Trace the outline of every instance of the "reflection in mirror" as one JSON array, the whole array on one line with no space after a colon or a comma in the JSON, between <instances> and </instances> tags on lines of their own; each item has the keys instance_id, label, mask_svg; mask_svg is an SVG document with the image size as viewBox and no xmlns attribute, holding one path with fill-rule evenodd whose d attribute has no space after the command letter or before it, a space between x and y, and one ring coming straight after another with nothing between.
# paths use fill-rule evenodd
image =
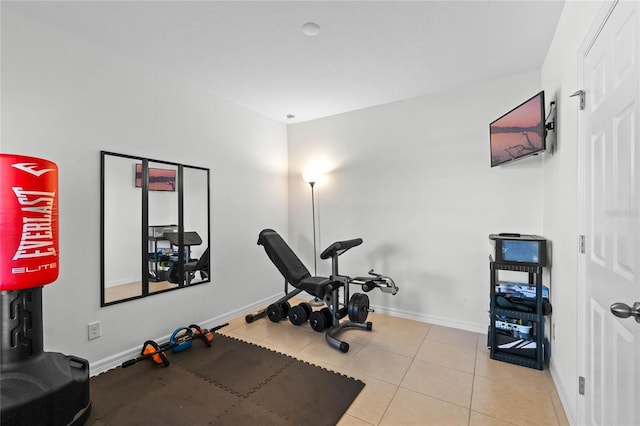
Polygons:
<instances>
[{"instance_id":1,"label":"reflection in mirror","mask_svg":"<svg viewBox=\"0 0 640 426\"><path fill-rule=\"evenodd\" d=\"M103 237L103 277L104 303L108 303L142 295L142 257L140 231L142 227L142 195L140 189L134 186L134 171L137 160L115 156L103 156L103 163L103 191L103 226L105 231Z\"/></svg>"},{"instance_id":2,"label":"reflection in mirror","mask_svg":"<svg viewBox=\"0 0 640 426\"><path fill-rule=\"evenodd\" d=\"M149 161L148 166L148 212L149 286L149 292L152 293L178 287L178 281L169 279L169 271L174 264L178 262L177 255L178 247L171 244L167 236L178 235L178 189L179 181L178 166Z\"/></svg>"},{"instance_id":3,"label":"reflection in mirror","mask_svg":"<svg viewBox=\"0 0 640 426\"><path fill-rule=\"evenodd\" d=\"M210 281L209 252L210 237L209 226L209 169L113 153L102 152L102 227L101 231L102 243L102 306L142 297Z\"/></svg>"},{"instance_id":4,"label":"reflection in mirror","mask_svg":"<svg viewBox=\"0 0 640 426\"><path fill-rule=\"evenodd\" d=\"M183 207L184 228L185 232L186 260L184 271L184 285L190 285L208 281L210 276L209 261L209 246L208 213L209 199L201 195L209 193L208 183L209 179L208 170L183 167L183 192L184 196ZM187 246L189 242L195 243Z\"/></svg>"}]
</instances>

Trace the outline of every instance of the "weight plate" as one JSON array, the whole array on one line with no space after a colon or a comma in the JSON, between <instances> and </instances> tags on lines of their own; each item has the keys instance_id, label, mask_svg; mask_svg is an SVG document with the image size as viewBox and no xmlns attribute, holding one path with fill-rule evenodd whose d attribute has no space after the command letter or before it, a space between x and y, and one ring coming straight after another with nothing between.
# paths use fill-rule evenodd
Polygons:
<instances>
[{"instance_id":1,"label":"weight plate","mask_svg":"<svg viewBox=\"0 0 640 426\"><path fill-rule=\"evenodd\" d=\"M330 309L327 307L325 307L320 310L320 311L325 317L327 325L326 328L331 328L329 327L333 326L333 316Z\"/></svg>"},{"instance_id":2,"label":"weight plate","mask_svg":"<svg viewBox=\"0 0 640 426\"><path fill-rule=\"evenodd\" d=\"M317 332L323 332L327 327L327 323L325 315L320 311L315 311L310 314L309 321L312 329Z\"/></svg>"},{"instance_id":3,"label":"weight plate","mask_svg":"<svg viewBox=\"0 0 640 426\"><path fill-rule=\"evenodd\" d=\"M362 293L354 293L351 298L348 305L348 311L349 319L354 322L360 323L364 323L368 315L369 309L369 299L367 295Z\"/></svg>"},{"instance_id":4,"label":"weight plate","mask_svg":"<svg viewBox=\"0 0 640 426\"><path fill-rule=\"evenodd\" d=\"M269 318L272 322L279 322L283 317L283 310L281 306L282 305L272 304L268 306L267 310L267 314Z\"/></svg>"},{"instance_id":5,"label":"weight plate","mask_svg":"<svg viewBox=\"0 0 640 426\"><path fill-rule=\"evenodd\" d=\"M313 312L313 308L312 307L309 303L305 302L303 302L298 305L300 306L304 309L307 315L307 318L310 317L311 313Z\"/></svg>"},{"instance_id":6,"label":"weight plate","mask_svg":"<svg viewBox=\"0 0 640 426\"><path fill-rule=\"evenodd\" d=\"M307 312L300 304L296 306L292 307L290 311L288 316L291 323L297 326L302 324L307 321L308 317Z\"/></svg>"},{"instance_id":7,"label":"weight plate","mask_svg":"<svg viewBox=\"0 0 640 426\"><path fill-rule=\"evenodd\" d=\"M282 312L282 316L283 318L288 317L289 312L291 308L291 307L288 301L284 301L286 302L282 302L280 305Z\"/></svg>"}]
</instances>

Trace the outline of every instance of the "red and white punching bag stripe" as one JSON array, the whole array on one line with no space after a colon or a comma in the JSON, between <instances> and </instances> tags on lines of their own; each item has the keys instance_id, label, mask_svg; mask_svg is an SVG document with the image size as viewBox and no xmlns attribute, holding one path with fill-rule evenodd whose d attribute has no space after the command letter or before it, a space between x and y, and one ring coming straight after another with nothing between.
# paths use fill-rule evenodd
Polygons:
<instances>
[{"instance_id":1,"label":"red and white punching bag stripe","mask_svg":"<svg viewBox=\"0 0 640 426\"><path fill-rule=\"evenodd\" d=\"M59 264L58 227L58 169L56 164L48 160L18 155L0 153L0 290L4 291L24 289L43 286L57 280Z\"/></svg>"}]
</instances>

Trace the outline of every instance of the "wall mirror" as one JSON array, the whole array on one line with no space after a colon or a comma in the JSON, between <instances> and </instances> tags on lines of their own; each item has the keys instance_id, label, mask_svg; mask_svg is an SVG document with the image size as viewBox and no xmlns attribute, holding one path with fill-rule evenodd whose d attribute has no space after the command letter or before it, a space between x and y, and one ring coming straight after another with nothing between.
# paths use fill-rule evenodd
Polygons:
<instances>
[{"instance_id":1,"label":"wall mirror","mask_svg":"<svg viewBox=\"0 0 640 426\"><path fill-rule=\"evenodd\" d=\"M209 169L153 159L101 151L101 307L203 283L210 282L209 250L210 246L210 208Z\"/></svg>"}]
</instances>

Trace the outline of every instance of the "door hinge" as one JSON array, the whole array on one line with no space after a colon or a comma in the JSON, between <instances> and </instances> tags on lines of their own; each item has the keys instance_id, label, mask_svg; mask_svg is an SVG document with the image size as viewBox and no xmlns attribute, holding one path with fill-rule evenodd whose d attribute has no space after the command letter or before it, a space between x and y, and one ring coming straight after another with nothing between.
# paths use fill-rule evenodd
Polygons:
<instances>
[{"instance_id":1,"label":"door hinge","mask_svg":"<svg viewBox=\"0 0 640 426\"><path fill-rule=\"evenodd\" d=\"M581 395L585 395L585 378L581 376L579 376L579 385L578 383L579 389L578 388L580 396Z\"/></svg>"},{"instance_id":2,"label":"door hinge","mask_svg":"<svg viewBox=\"0 0 640 426\"><path fill-rule=\"evenodd\" d=\"M585 236L583 235L579 235L579 239L578 244L579 253L584 254L586 250L585 247Z\"/></svg>"},{"instance_id":3,"label":"door hinge","mask_svg":"<svg viewBox=\"0 0 640 426\"><path fill-rule=\"evenodd\" d=\"M580 110L584 110L585 108L585 93L587 93L583 90L578 90L569 97L579 96L580 101L579 106Z\"/></svg>"}]
</instances>

